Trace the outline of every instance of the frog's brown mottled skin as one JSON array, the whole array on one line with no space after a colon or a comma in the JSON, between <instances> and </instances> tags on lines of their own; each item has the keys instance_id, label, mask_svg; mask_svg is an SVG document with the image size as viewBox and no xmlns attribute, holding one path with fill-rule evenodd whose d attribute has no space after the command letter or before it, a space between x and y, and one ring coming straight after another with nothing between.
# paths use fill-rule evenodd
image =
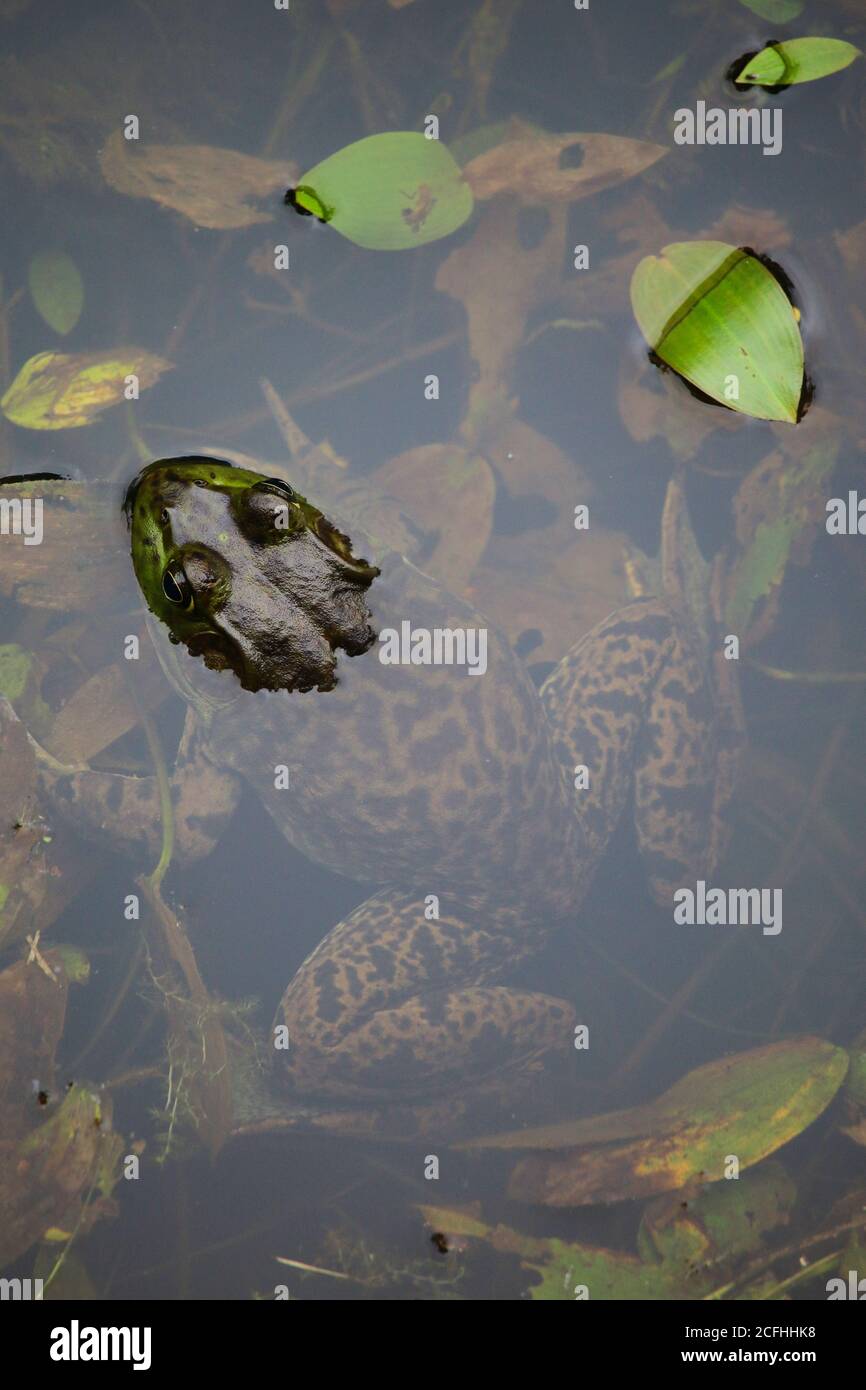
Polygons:
<instances>
[{"instance_id":1,"label":"frog's brown mottled skin","mask_svg":"<svg viewBox=\"0 0 866 1390\"><path fill-rule=\"evenodd\" d=\"M497 1067L570 1045L572 1008L558 999L501 987L498 981L537 948L545 934L574 919L595 866L634 787L637 830L659 899L670 903L673 887L708 871L708 828L713 795L712 709L700 661L678 621L655 599L631 605L595 630L569 653L538 695L505 648L485 678L455 680L455 672L416 671L416 705L397 699L391 715L370 745L378 754L362 769L350 753L366 732L358 723L339 747L347 762L339 796L350 815L338 815L331 840L310 805L291 824L272 806L287 835L306 852L336 867L372 870L384 848L382 871L401 885L378 892L335 929L296 974L283 999L282 1011L293 1041L288 1068L298 1087L334 1095L383 1095L480 1079ZM426 892L440 893L440 920L424 920ZM573 790L573 770L583 763L591 770L588 791ZM316 768L338 735L331 726L315 749ZM339 849L351 840L361 851L360 863Z\"/></svg>"},{"instance_id":2,"label":"frog's brown mottled skin","mask_svg":"<svg viewBox=\"0 0 866 1390\"><path fill-rule=\"evenodd\" d=\"M329 690L241 692L228 670L217 677L230 699L211 716L206 730L191 725L173 777L180 849L199 855L215 842L231 815L243 780L257 790L286 838L313 860L374 887L372 895L330 932L289 983L279 1010L291 1037L283 1068L290 1090L347 1101L434 1095L476 1085L572 1043L573 1010L564 1000L510 987L508 978L551 932L573 922L613 829L633 796L637 833L657 897L668 904L674 887L711 871L710 829L716 785L713 707L702 660L688 626L657 599L643 599L615 614L577 643L538 692L508 642L476 612L380 540L351 533L380 572L366 595L374 632L409 619L415 628L488 628L488 665L482 676L454 667L382 665L377 642L355 656L338 653L336 685ZM168 506L172 531L208 547L227 534L225 517L196 508L196 488L179 486L174 465ZM127 834L156 836L155 801L125 778L116 816ZM99 792L76 776L58 788L80 809L99 805ZM249 553L221 554L237 577ZM275 764L289 767L289 789L274 787ZM589 788L575 789L575 770L586 765ZM429 894L439 897L438 919L424 910Z\"/></svg>"}]
</instances>

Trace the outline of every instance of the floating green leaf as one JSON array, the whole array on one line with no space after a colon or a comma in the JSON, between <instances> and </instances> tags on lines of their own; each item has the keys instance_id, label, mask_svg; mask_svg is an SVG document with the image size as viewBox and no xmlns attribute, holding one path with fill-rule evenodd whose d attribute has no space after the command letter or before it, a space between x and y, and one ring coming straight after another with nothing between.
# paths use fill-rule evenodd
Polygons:
<instances>
[{"instance_id":1,"label":"floating green leaf","mask_svg":"<svg viewBox=\"0 0 866 1390\"><path fill-rule=\"evenodd\" d=\"M59 334L66 335L73 329L81 314L84 301L84 289L81 276L72 258L65 252L44 251L36 254L31 260L28 272L28 284L35 307L45 322Z\"/></svg>"},{"instance_id":2,"label":"floating green leaf","mask_svg":"<svg viewBox=\"0 0 866 1390\"><path fill-rule=\"evenodd\" d=\"M796 423L804 373L803 347L795 311L775 277L754 255L725 243L710 240L670 244L658 257L648 256L638 264L631 281L631 304L643 335L661 360L717 402L749 416Z\"/></svg>"},{"instance_id":3,"label":"floating green leaf","mask_svg":"<svg viewBox=\"0 0 866 1390\"><path fill-rule=\"evenodd\" d=\"M140 348L121 348L113 352L67 355L49 352L37 354L25 363L0 401L0 408L8 419L22 427L41 430L79 427L91 424L101 411L123 399L129 377L136 376L138 391L150 386L173 364Z\"/></svg>"},{"instance_id":4,"label":"floating green leaf","mask_svg":"<svg viewBox=\"0 0 866 1390\"><path fill-rule=\"evenodd\" d=\"M304 185L298 185L292 192L292 200L297 207L318 218L320 222L327 223L333 219L334 209L322 202L311 187Z\"/></svg>"},{"instance_id":5,"label":"floating green leaf","mask_svg":"<svg viewBox=\"0 0 866 1390\"><path fill-rule=\"evenodd\" d=\"M797 17L802 12L804 0L740 0L743 5L757 15L772 22L785 23Z\"/></svg>"},{"instance_id":6,"label":"floating green leaf","mask_svg":"<svg viewBox=\"0 0 866 1390\"><path fill-rule=\"evenodd\" d=\"M818 79L847 68L862 52L849 42L831 38L807 37L769 45L747 62L736 78L736 82L769 86L793 85Z\"/></svg>"},{"instance_id":7,"label":"floating green leaf","mask_svg":"<svg viewBox=\"0 0 866 1390\"><path fill-rule=\"evenodd\" d=\"M783 83L786 66L785 62L775 45L770 45L751 59L735 78L735 82L759 84L769 87L774 87Z\"/></svg>"},{"instance_id":8,"label":"floating green leaf","mask_svg":"<svg viewBox=\"0 0 866 1390\"><path fill-rule=\"evenodd\" d=\"M336 152L301 177L296 192L297 201L308 211L330 223L348 239L367 249L393 250L408 249L449 235L467 220L474 208L473 196L454 158L444 145L417 132L389 132L364 138Z\"/></svg>"}]
</instances>

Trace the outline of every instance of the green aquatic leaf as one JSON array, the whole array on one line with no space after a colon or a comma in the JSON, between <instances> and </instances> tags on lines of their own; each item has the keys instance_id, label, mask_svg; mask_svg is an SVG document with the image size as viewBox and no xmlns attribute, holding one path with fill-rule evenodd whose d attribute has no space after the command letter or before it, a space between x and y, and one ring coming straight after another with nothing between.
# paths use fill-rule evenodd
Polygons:
<instances>
[{"instance_id":1,"label":"green aquatic leaf","mask_svg":"<svg viewBox=\"0 0 866 1390\"><path fill-rule=\"evenodd\" d=\"M794 308L770 271L754 255L725 243L708 240L670 244L658 257L646 256L635 269L631 284L632 308L643 335L658 357L708 396L738 412L757 418L796 423L804 373L803 345Z\"/></svg>"},{"instance_id":2,"label":"green aquatic leaf","mask_svg":"<svg viewBox=\"0 0 866 1390\"><path fill-rule=\"evenodd\" d=\"M66 335L74 328L81 314L84 302L84 287L80 272L71 257L66 252L42 251L32 257L28 271L28 284L34 305L45 322L59 334Z\"/></svg>"},{"instance_id":3,"label":"green aquatic leaf","mask_svg":"<svg viewBox=\"0 0 866 1390\"><path fill-rule=\"evenodd\" d=\"M467 220L475 206L472 194L449 150L437 140L429 140L419 132L388 132L365 138L341 149L303 175L297 187L304 191L298 199L307 210L324 219L349 240L367 249L386 250L410 249L449 235Z\"/></svg>"},{"instance_id":4,"label":"green aquatic leaf","mask_svg":"<svg viewBox=\"0 0 866 1390\"><path fill-rule=\"evenodd\" d=\"M139 391L153 385L173 364L140 348L121 348L109 353L67 354L48 352L40 353L26 361L0 401L0 408L9 420L22 427L40 430L51 430L86 426L92 423L101 411L123 400L129 376L137 377Z\"/></svg>"},{"instance_id":5,"label":"green aquatic leaf","mask_svg":"<svg viewBox=\"0 0 866 1390\"><path fill-rule=\"evenodd\" d=\"M769 1163L759 1171L743 1174L739 1180L704 1188L684 1202L680 1193L656 1199L646 1208L637 1239L638 1255L551 1237L530 1236L503 1225L489 1226L472 1210L432 1206L420 1207L429 1226L446 1236L485 1241L496 1253L519 1257L524 1268L540 1278L528 1291L534 1301L572 1301L586 1293L592 1301L667 1300L703 1297L719 1285L732 1261L762 1248L765 1234L786 1222L796 1194L794 1186L779 1163Z\"/></svg>"},{"instance_id":6,"label":"green aquatic leaf","mask_svg":"<svg viewBox=\"0 0 866 1390\"><path fill-rule=\"evenodd\" d=\"M812 449L801 460L786 460L783 466L768 476L765 488L767 517L756 519L749 539L742 537L743 549L732 570L729 597L725 606L725 620L731 630L743 633L748 630L756 606L782 584L793 544L813 518L816 499L821 495L838 453L838 442L831 440Z\"/></svg>"},{"instance_id":7,"label":"green aquatic leaf","mask_svg":"<svg viewBox=\"0 0 866 1390\"><path fill-rule=\"evenodd\" d=\"M797 17L802 11L804 4L804 0L739 0L743 5L757 15L772 22L785 23Z\"/></svg>"},{"instance_id":8,"label":"green aquatic leaf","mask_svg":"<svg viewBox=\"0 0 866 1390\"><path fill-rule=\"evenodd\" d=\"M653 1200L645 1209L637 1235L637 1251L647 1260L660 1260L672 1272L679 1269L681 1276L691 1284L693 1297L698 1291L693 1285L702 1272L699 1266L712 1260L716 1263L754 1252L761 1247L764 1234L786 1223L796 1200L796 1186L779 1160L769 1161L740 1175L738 1179L712 1184L701 1189L684 1203L681 1193L667 1194Z\"/></svg>"},{"instance_id":9,"label":"green aquatic leaf","mask_svg":"<svg viewBox=\"0 0 866 1390\"><path fill-rule=\"evenodd\" d=\"M736 82L769 86L792 85L815 80L845 69L861 54L861 50L848 42L832 38L807 37L769 45L747 62L736 78Z\"/></svg>"},{"instance_id":10,"label":"green aquatic leaf","mask_svg":"<svg viewBox=\"0 0 866 1390\"><path fill-rule=\"evenodd\" d=\"M758 84L770 87L780 85L783 81L786 69L785 61L774 45L770 45L750 60L735 78L735 82Z\"/></svg>"},{"instance_id":11,"label":"green aquatic leaf","mask_svg":"<svg viewBox=\"0 0 866 1390\"><path fill-rule=\"evenodd\" d=\"M848 1065L848 1053L823 1040L807 1037L776 1043L724 1058L691 1071L652 1104L533 1130L520 1131L468 1141L457 1147L554 1150L523 1159L513 1171L508 1190L511 1198L554 1206L572 1206L642 1197L683 1187L696 1178L708 1183L724 1178L728 1154L737 1155L741 1171L759 1162L812 1124L828 1105L844 1080Z\"/></svg>"},{"instance_id":12,"label":"green aquatic leaf","mask_svg":"<svg viewBox=\"0 0 866 1390\"><path fill-rule=\"evenodd\" d=\"M744 631L747 627L758 599L767 597L781 582L784 576L793 539L801 528L796 517L780 517L772 523L762 522L757 526L752 544L739 563L734 594L726 609L726 620L735 631Z\"/></svg>"},{"instance_id":13,"label":"green aquatic leaf","mask_svg":"<svg viewBox=\"0 0 866 1390\"><path fill-rule=\"evenodd\" d=\"M33 660L32 654L16 644L2 644L0 648L0 696L4 697L14 704L22 697L27 687Z\"/></svg>"}]
</instances>

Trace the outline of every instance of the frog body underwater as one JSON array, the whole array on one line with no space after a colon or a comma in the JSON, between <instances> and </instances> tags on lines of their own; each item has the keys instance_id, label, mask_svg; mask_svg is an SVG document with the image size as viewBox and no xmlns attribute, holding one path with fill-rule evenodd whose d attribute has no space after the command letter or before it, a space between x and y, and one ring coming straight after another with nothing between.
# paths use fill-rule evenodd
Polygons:
<instances>
[{"instance_id":1,"label":"frog body underwater","mask_svg":"<svg viewBox=\"0 0 866 1390\"><path fill-rule=\"evenodd\" d=\"M372 895L336 925L298 970L279 1006L292 1043L278 1060L289 1093L354 1103L412 1098L478 1086L572 1044L573 1010L566 1001L502 983L556 929L574 921L613 829L632 799L638 838L656 896L669 904L674 887L709 872L717 784L713 705L704 664L687 626L656 598L632 603L580 639L538 691L505 637L408 558L414 538L384 505L373 504L374 529L358 522L349 481L332 467L326 515L285 482L208 458L161 459L143 469L126 496L135 571L146 601L175 644L162 663L190 706L173 781L178 848L190 858L209 852L230 820L245 782L258 792L285 837L312 860L372 887ZM114 823L128 838L158 837L157 798L148 780L96 773L60 779L57 789L81 816L111 803ZM421 637L413 661L386 660L386 644L407 632L451 634L449 652L461 651L459 634L486 632L485 663L427 663Z\"/></svg>"}]
</instances>

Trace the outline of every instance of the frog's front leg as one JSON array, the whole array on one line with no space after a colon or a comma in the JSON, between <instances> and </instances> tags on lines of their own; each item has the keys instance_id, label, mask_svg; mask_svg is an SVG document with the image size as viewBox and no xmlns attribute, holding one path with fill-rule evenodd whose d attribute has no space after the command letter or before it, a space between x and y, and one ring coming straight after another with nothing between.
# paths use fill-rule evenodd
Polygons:
<instances>
[{"instance_id":1,"label":"frog's front leg","mask_svg":"<svg viewBox=\"0 0 866 1390\"><path fill-rule=\"evenodd\" d=\"M152 860L159 856L162 838L162 815L157 779L153 776L132 776L87 769L71 771L37 752L41 789L49 804L73 829L91 839L97 836L111 845L140 847ZM170 781L174 820L174 857L180 861L190 861L210 853L221 836L238 803L242 784L236 774L216 766L204 749L196 716L189 712Z\"/></svg>"},{"instance_id":2,"label":"frog's front leg","mask_svg":"<svg viewBox=\"0 0 866 1390\"><path fill-rule=\"evenodd\" d=\"M289 1049L277 1055L286 1060L289 1082L296 1091L345 1098L404 1098L477 1087L495 1075L524 1066L553 1048L569 1048L574 1017L569 1003L543 994L512 990L492 982L523 958L520 913L508 906L473 899L441 901L438 920L426 919L424 901L419 894L387 889L375 894L335 927L301 967L281 1000L280 1018L288 1026Z\"/></svg>"},{"instance_id":3,"label":"frog's front leg","mask_svg":"<svg viewBox=\"0 0 866 1390\"><path fill-rule=\"evenodd\" d=\"M540 690L562 764L570 778L577 767L587 767L589 785L574 792L576 809L596 858L601 854L632 793L638 841L657 901L668 906L675 887L711 872L717 852L712 835L717 823L717 722L706 667L689 626L658 599L646 599L620 610L583 637L562 660Z\"/></svg>"}]
</instances>

